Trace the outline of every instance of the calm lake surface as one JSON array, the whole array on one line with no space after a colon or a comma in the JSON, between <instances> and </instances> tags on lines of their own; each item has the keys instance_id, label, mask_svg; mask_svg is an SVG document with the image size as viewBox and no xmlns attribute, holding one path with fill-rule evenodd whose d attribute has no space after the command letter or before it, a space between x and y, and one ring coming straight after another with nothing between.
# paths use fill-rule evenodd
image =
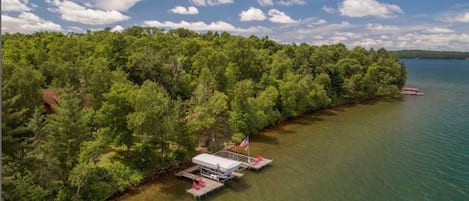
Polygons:
<instances>
[{"instance_id":1,"label":"calm lake surface","mask_svg":"<svg viewBox=\"0 0 469 201\"><path fill-rule=\"evenodd\" d=\"M421 97L406 96L399 100L383 100L328 110L303 116L269 129L251 138L251 155L262 153L264 157L274 159L273 165L257 173L246 171L244 177L231 181L219 191L211 194L203 200L269 200L348 201L359 200L388 201L393 200L426 201L436 201L445 200L462 201L469 200L469 60L403 60L409 69L407 85L418 87L426 95ZM185 190L191 186L190 181L177 179L171 175L166 175L159 181L145 186L139 190L125 195L120 200L143 200L194 200Z\"/></svg>"}]
</instances>

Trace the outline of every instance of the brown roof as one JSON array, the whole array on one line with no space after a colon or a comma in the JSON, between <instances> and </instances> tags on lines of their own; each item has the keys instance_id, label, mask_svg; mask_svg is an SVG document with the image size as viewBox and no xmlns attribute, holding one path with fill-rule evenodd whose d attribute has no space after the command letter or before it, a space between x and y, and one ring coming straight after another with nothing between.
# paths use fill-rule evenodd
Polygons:
<instances>
[{"instance_id":1,"label":"brown roof","mask_svg":"<svg viewBox=\"0 0 469 201\"><path fill-rule=\"evenodd\" d=\"M42 95L45 112L49 114L53 113L53 109L52 106L60 104L59 93L62 91L59 89L52 89L48 88L50 89L42 89ZM91 107L91 98L92 98L91 94L85 94L83 98L83 107L87 108Z\"/></svg>"},{"instance_id":2,"label":"brown roof","mask_svg":"<svg viewBox=\"0 0 469 201\"><path fill-rule=\"evenodd\" d=\"M42 89L43 101L49 105L51 105L49 106L55 105L60 103L60 101L58 97L57 91L56 91L52 89Z\"/></svg>"}]
</instances>

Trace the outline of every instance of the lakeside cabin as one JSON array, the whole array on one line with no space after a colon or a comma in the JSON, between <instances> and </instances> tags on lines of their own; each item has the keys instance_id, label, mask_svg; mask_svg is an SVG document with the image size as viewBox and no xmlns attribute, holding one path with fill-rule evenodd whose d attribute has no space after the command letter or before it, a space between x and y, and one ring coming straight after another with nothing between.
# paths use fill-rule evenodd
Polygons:
<instances>
[{"instance_id":1,"label":"lakeside cabin","mask_svg":"<svg viewBox=\"0 0 469 201\"><path fill-rule=\"evenodd\" d=\"M419 92L419 89L414 87L403 87L401 91L401 94L408 95L412 95L423 96L424 94L425 93Z\"/></svg>"}]
</instances>

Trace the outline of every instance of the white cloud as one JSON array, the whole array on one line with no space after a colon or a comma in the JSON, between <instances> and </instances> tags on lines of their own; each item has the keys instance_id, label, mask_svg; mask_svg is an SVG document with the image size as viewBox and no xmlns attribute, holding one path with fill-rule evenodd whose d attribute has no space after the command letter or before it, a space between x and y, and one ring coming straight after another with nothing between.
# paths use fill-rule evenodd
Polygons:
<instances>
[{"instance_id":1,"label":"white cloud","mask_svg":"<svg viewBox=\"0 0 469 201\"><path fill-rule=\"evenodd\" d=\"M273 6L273 4L274 4L272 0L257 0L258 4L261 6Z\"/></svg>"},{"instance_id":2,"label":"white cloud","mask_svg":"<svg viewBox=\"0 0 469 201\"><path fill-rule=\"evenodd\" d=\"M191 3L197 6L211 6L225 4L229 4L233 3L233 0L189 0Z\"/></svg>"},{"instance_id":3,"label":"white cloud","mask_svg":"<svg viewBox=\"0 0 469 201\"><path fill-rule=\"evenodd\" d=\"M337 42L346 41L348 40L348 38L344 36L338 36L337 35L329 37L329 40Z\"/></svg>"},{"instance_id":4,"label":"white cloud","mask_svg":"<svg viewBox=\"0 0 469 201\"><path fill-rule=\"evenodd\" d=\"M370 38L367 38L357 41L351 43L352 46L361 46L365 48L375 48L388 47L392 47L394 46L394 42L393 41L377 39Z\"/></svg>"},{"instance_id":5,"label":"white cloud","mask_svg":"<svg viewBox=\"0 0 469 201\"><path fill-rule=\"evenodd\" d=\"M287 15L283 12L276 9L271 9L270 11L269 9L268 15L270 16L269 20L272 22L277 23L282 23L286 24L291 23L298 23L298 21L293 19Z\"/></svg>"},{"instance_id":6,"label":"white cloud","mask_svg":"<svg viewBox=\"0 0 469 201\"><path fill-rule=\"evenodd\" d=\"M447 28L437 27L433 27L429 29L428 28L427 32L432 33L454 33L454 30Z\"/></svg>"},{"instance_id":7,"label":"white cloud","mask_svg":"<svg viewBox=\"0 0 469 201\"><path fill-rule=\"evenodd\" d=\"M444 22L455 23L469 23L469 11L466 11L462 13L457 13L447 14L441 17L440 18L439 20Z\"/></svg>"},{"instance_id":8,"label":"white cloud","mask_svg":"<svg viewBox=\"0 0 469 201\"><path fill-rule=\"evenodd\" d=\"M374 31L382 31L387 32L394 31L398 31L400 28L396 26L386 25L377 24L373 24L369 23L368 25L367 23L367 29Z\"/></svg>"},{"instance_id":9,"label":"white cloud","mask_svg":"<svg viewBox=\"0 0 469 201\"><path fill-rule=\"evenodd\" d=\"M324 5L322 8L323 11L330 14L333 14L337 12L337 9L330 7L328 7Z\"/></svg>"},{"instance_id":10,"label":"white cloud","mask_svg":"<svg viewBox=\"0 0 469 201\"><path fill-rule=\"evenodd\" d=\"M312 22L307 25L320 25L328 23L327 22L327 21L323 19L319 19L317 20Z\"/></svg>"},{"instance_id":11,"label":"white cloud","mask_svg":"<svg viewBox=\"0 0 469 201\"><path fill-rule=\"evenodd\" d=\"M187 8L183 6L177 6L172 9L169 11L175 14L188 15L195 15L199 13L198 9L196 7L192 6L187 7Z\"/></svg>"},{"instance_id":12,"label":"white cloud","mask_svg":"<svg viewBox=\"0 0 469 201\"><path fill-rule=\"evenodd\" d=\"M193 22L182 21L178 22L174 22L168 21L162 22L155 20L151 20L149 21L144 21L144 25L148 26L166 28L174 29L181 28L187 28L191 30L198 31L236 31L239 29L234 26L228 23L223 21L211 22L210 24L206 24L206 23L201 21Z\"/></svg>"},{"instance_id":13,"label":"white cloud","mask_svg":"<svg viewBox=\"0 0 469 201\"><path fill-rule=\"evenodd\" d=\"M109 10L126 11L133 7L136 3L140 2L142 0L91 0L93 5L97 8L104 10Z\"/></svg>"},{"instance_id":14,"label":"white cloud","mask_svg":"<svg viewBox=\"0 0 469 201\"><path fill-rule=\"evenodd\" d=\"M403 13L400 7L394 4L381 3L375 0L344 0L339 6L339 10L342 16L355 17L361 17L372 16L385 18L390 17L397 13Z\"/></svg>"},{"instance_id":15,"label":"white cloud","mask_svg":"<svg viewBox=\"0 0 469 201\"><path fill-rule=\"evenodd\" d=\"M29 11L31 10L27 5L27 1L13 0L2 0L1 3L1 7L2 11L3 11L10 12L8 11L19 12Z\"/></svg>"},{"instance_id":16,"label":"white cloud","mask_svg":"<svg viewBox=\"0 0 469 201\"><path fill-rule=\"evenodd\" d=\"M304 0L280 0L282 1L278 1L277 4L287 6L298 5L302 5L306 4L306 1Z\"/></svg>"},{"instance_id":17,"label":"white cloud","mask_svg":"<svg viewBox=\"0 0 469 201\"><path fill-rule=\"evenodd\" d=\"M186 28L195 31L224 31L242 33L256 33L265 34L270 33L270 29L261 26L246 28L248 29L233 26L232 24L222 21L212 22L208 24L204 22L200 21L194 22L189 22L185 21L175 22L168 21L162 22L155 20L144 21L144 26L163 28L175 29L180 28Z\"/></svg>"},{"instance_id":18,"label":"white cloud","mask_svg":"<svg viewBox=\"0 0 469 201\"><path fill-rule=\"evenodd\" d=\"M316 39L313 37L318 35L323 36L330 36L335 35L341 31L341 30L345 30L350 29L356 27L356 25L353 25L348 22L344 22L332 24L327 24L319 26L308 26L304 28L291 29L291 28L284 32L277 34L287 41L287 40L293 38L290 36L295 36L295 38L302 38L306 39L311 38ZM342 35L349 36L351 35L339 34ZM276 33L275 30L274 33Z\"/></svg>"},{"instance_id":19,"label":"white cloud","mask_svg":"<svg viewBox=\"0 0 469 201\"><path fill-rule=\"evenodd\" d=\"M319 45L339 43L343 43L349 48L359 45L368 48L373 48L377 49L383 47L390 50L407 49L449 50L456 51L469 51L469 27L458 24L438 23L424 23L417 21L413 22L411 21L407 22L403 25L397 25L385 22L377 23L366 23L352 24L346 21L339 23L331 23L329 22L322 24L320 18L312 18L301 19L299 23L279 26L272 28L272 34L268 37L283 43L292 43L290 42L300 43L304 42L315 45Z\"/></svg>"},{"instance_id":20,"label":"white cloud","mask_svg":"<svg viewBox=\"0 0 469 201\"><path fill-rule=\"evenodd\" d=\"M243 11L239 14L240 18L240 21L262 21L266 19L266 17L262 10L252 7L251 6L248 10L244 11Z\"/></svg>"},{"instance_id":21,"label":"white cloud","mask_svg":"<svg viewBox=\"0 0 469 201\"><path fill-rule=\"evenodd\" d=\"M197 6L206 6L207 4L206 5L206 0L189 0L191 3Z\"/></svg>"},{"instance_id":22,"label":"white cloud","mask_svg":"<svg viewBox=\"0 0 469 201\"><path fill-rule=\"evenodd\" d=\"M314 34L313 39L318 40L324 39L325 38L321 35L315 35Z\"/></svg>"},{"instance_id":23,"label":"white cloud","mask_svg":"<svg viewBox=\"0 0 469 201\"><path fill-rule=\"evenodd\" d=\"M15 33L19 32L20 33L31 33L41 31L61 31L62 29L61 25L55 23L51 21L45 20L34 14L29 12L23 12L16 17L5 15L1 15L2 32Z\"/></svg>"},{"instance_id":24,"label":"white cloud","mask_svg":"<svg viewBox=\"0 0 469 201\"><path fill-rule=\"evenodd\" d=\"M122 26L118 25L117 25L111 29L111 32L122 32L124 29Z\"/></svg>"},{"instance_id":25,"label":"white cloud","mask_svg":"<svg viewBox=\"0 0 469 201\"><path fill-rule=\"evenodd\" d=\"M70 32L81 32L84 30L82 28L74 26L69 26L67 31Z\"/></svg>"},{"instance_id":26,"label":"white cloud","mask_svg":"<svg viewBox=\"0 0 469 201\"><path fill-rule=\"evenodd\" d=\"M100 25L116 23L117 22L129 20L131 18L115 10L97 10L85 7L77 4L71 1L63 1L55 0L50 3L57 7L49 9L50 11L60 13L63 20L85 24L94 25Z\"/></svg>"},{"instance_id":27,"label":"white cloud","mask_svg":"<svg viewBox=\"0 0 469 201\"><path fill-rule=\"evenodd\" d=\"M464 33L437 34L413 33L409 33L399 37L397 43L396 41L396 46L401 49L418 49L439 50L451 50L468 51L467 47L469 46L469 35Z\"/></svg>"},{"instance_id":28,"label":"white cloud","mask_svg":"<svg viewBox=\"0 0 469 201\"><path fill-rule=\"evenodd\" d=\"M95 7L89 2L85 2L84 5L86 7L91 8Z\"/></svg>"},{"instance_id":29,"label":"white cloud","mask_svg":"<svg viewBox=\"0 0 469 201\"><path fill-rule=\"evenodd\" d=\"M335 32L336 37L337 36L341 36L346 37L350 39L358 39L363 38L363 34L362 33L346 32Z\"/></svg>"}]
</instances>

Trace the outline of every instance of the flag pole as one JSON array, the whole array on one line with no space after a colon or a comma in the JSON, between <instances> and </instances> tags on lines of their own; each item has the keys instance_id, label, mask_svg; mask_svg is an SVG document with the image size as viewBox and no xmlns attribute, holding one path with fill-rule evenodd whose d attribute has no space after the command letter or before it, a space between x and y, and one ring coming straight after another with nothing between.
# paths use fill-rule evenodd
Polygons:
<instances>
[{"instance_id":1,"label":"flag pole","mask_svg":"<svg viewBox=\"0 0 469 201\"><path fill-rule=\"evenodd\" d=\"M251 164L250 151L250 144L249 139L250 141L249 137L249 133L248 136L248 142L247 146L248 152L248 160L249 166Z\"/></svg>"}]
</instances>

